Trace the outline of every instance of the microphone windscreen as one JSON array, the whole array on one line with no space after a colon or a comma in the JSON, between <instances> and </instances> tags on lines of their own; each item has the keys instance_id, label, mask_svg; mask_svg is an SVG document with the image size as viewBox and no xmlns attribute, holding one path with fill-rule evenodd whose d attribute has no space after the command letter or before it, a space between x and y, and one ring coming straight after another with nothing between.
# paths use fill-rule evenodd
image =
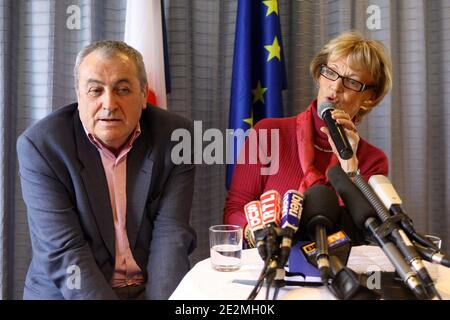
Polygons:
<instances>
[{"instance_id":1,"label":"microphone windscreen","mask_svg":"<svg viewBox=\"0 0 450 320\"><path fill-rule=\"evenodd\" d=\"M315 185L304 192L304 204L301 221L305 224L308 234L314 232L316 225L321 224L326 228L328 233L334 231L338 223L341 213L341 209L338 202L338 199L334 191L323 185Z\"/></svg>"},{"instance_id":2,"label":"microphone windscreen","mask_svg":"<svg viewBox=\"0 0 450 320\"><path fill-rule=\"evenodd\" d=\"M335 108L335 103L328 101L324 101L326 102L321 103L317 111L320 118L323 119L323 115L325 111L329 109L334 110Z\"/></svg>"},{"instance_id":3,"label":"microphone windscreen","mask_svg":"<svg viewBox=\"0 0 450 320\"><path fill-rule=\"evenodd\" d=\"M327 171L327 176L331 183L331 184L343 201L347 208L356 226L364 231L366 220L371 217L377 217L376 211L357 187L350 179L340 166L341 165L337 165Z\"/></svg>"}]
</instances>

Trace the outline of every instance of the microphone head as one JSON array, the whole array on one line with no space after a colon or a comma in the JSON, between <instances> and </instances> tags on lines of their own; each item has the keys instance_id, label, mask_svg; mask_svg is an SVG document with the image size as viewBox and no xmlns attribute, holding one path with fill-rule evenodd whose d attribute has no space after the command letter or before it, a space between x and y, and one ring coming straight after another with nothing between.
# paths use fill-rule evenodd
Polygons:
<instances>
[{"instance_id":1,"label":"microphone head","mask_svg":"<svg viewBox=\"0 0 450 320\"><path fill-rule=\"evenodd\" d=\"M281 205L282 200L281 196L278 191L274 190L270 190L263 193L260 197L260 201L262 213L262 217L264 225L271 224L278 226L280 225L280 221Z\"/></svg>"},{"instance_id":2,"label":"microphone head","mask_svg":"<svg viewBox=\"0 0 450 320\"><path fill-rule=\"evenodd\" d=\"M383 203L388 210L393 205L401 205L402 201L400 197L387 177L380 175L372 175L369 180L369 184L375 192L376 194Z\"/></svg>"},{"instance_id":3,"label":"microphone head","mask_svg":"<svg viewBox=\"0 0 450 320\"><path fill-rule=\"evenodd\" d=\"M335 108L335 103L328 101L324 101L326 102L321 103L317 110L319 116L323 121L323 118L325 111L330 110L334 110Z\"/></svg>"},{"instance_id":4,"label":"microphone head","mask_svg":"<svg viewBox=\"0 0 450 320\"><path fill-rule=\"evenodd\" d=\"M262 217L262 213L260 201L256 200L257 201L252 201L248 203L244 206L244 211L248 225L250 229L253 233L257 231L257 230L261 230L264 229L264 225Z\"/></svg>"},{"instance_id":5,"label":"microphone head","mask_svg":"<svg viewBox=\"0 0 450 320\"><path fill-rule=\"evenodd\" d=\"M350 179L340 166L341 165L337 165L327 171L327 176L333 187L337 192L345 204L356 226L361 230L365 230L365 222L371 217L378 218L376 211L359 189Z\"/></svg>"},{"instance_id":6,"label":"microphone head","mask_svg":"<svg viewBox=\"0 0 450 320\"><path fill-rule=\"evenodd\" d=\"M288 228L295 232L298 230L299 223L302 213L303 207L304 195L300 192L296 190L288 190L283 197L283 203L281 221L281 227L284 229Z\"/></svg>"},{"instance_id":7,"label":"microphone head","mask_svg":"<svg viewBox=\"0 0 450 320\"><path fill-rule=\"evenodd\" d=\"M338 223L341 213L341 209L338 202L338 199L334 191L323 185L314 185L306 191L304 195L305 197L302 216L302 221L305 225L309 235L313 235L317 225L321 225L325 227L328 233L334 231Z\"/></svg>"}]
</instances>

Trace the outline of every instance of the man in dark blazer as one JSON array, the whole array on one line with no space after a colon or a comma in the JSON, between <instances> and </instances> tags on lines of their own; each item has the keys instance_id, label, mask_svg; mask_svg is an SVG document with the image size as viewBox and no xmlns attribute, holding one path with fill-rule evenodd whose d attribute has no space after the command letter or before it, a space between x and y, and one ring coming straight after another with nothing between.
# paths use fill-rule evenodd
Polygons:
<instances>
[{"instance_id":1,"label":"man in dark blazer","mask_svg":"<svg viewBox=\"0 0 450 320\"><path fill-rule=\"evenodd\" d=\"M148 88L142 56L134 49L119 41L103 41L89 45L79 53L75 67L75 85L78 102L59 109L26 130L18 139L17 148L23 197L27 208L33 255L26 279L24 293L24 299L167 299L189 269L188 256L196 246L195 232L189 225L194 179L194 166L190 164L175 165L171 158L171 150L175 143L171 141L171 132L180 128L192 132L191 122L179 116L146 104Z\"/></svg>"}]
</instances>

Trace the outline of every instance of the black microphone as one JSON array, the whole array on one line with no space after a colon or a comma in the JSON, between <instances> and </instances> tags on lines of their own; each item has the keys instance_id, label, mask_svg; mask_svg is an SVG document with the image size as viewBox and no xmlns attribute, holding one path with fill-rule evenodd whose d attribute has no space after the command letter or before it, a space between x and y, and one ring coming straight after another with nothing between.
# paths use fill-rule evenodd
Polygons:
<instances>
[{"instance_id":1,"label":"black microphone","mask_svg":"<svg viewBox=\"0 0 450 320\"><path fill-rule=\"evenodd\" d=\"M395 268L400 277L419 299L427 298L427 295L415 273L406 262L402 255L394 244L388 240L386 236L380 233L378 228L380 224L377 219L377 214L372 206L339 165L338 165L327 171L327 176L333 186L345 204L357 227L362 230L366 229L375 239Z\"/></svg>"},{"instance_id":2,"label":"black microphone","mask_svg":"<svg viewBox=\"0 0 450 320\"><path fill-rule=\"evenodd\" d=\"M341 158L345 160L350 159L353 155L353 151L350 143L345 133L344 128L333 119L331 113L335 108L335 104L331 102L327 101L322 103L318 108L318 114L321 119L325 122L329 130L332 139L334 143Z\"/></svg>"},{"instance_id":3,"label":"black microphone","mask_svg":"<svg viewBox=\"0 0 450 320\"><path fill-rule=\"evenodd\" d=\"M406 260L417 273L421 280L425 283L426 287L436 294L437 297L440 297L428 272L424 265L420 254L416 250L413 244L403 230L391 219L391 215L370 186L359 173L354 176L354 183L357 187L371 204L377 213L383 224L387 233L391 235L397 245L398 248Z\"/></svg>"},{"instance_id":4,"label":"black microphone","mask_svg":"<svg viewBox=\"0 0 450 320\"><path fill-rule=\"evenodd\" d=\"M272 260L275 267L277 259L273 259L277 252L279 247L278 238L280 231L279 227L280 225L281 201L281 195L275 190L268 190L261 195L260 199L262 215L263 222L267 230L266 241L266 247L267 257Z\"/></svg>"},{"instance_id":5,"label":"black microphone","mask_svg":"<svg viewBox=\"0 0 450 320\"><path fill-rule=\"evenodd\" d=\"M279 262L279 267L284 267L289 257L292 244L293 236L297 231L299 226L299 222L302 214L303 207L304 195L300 192L296 190L288 190L283 197L283 203L281 221L281 225L282 229L281 232L282 240L280 245Z\"/></svg>"},{"instance_id":6,"label":"black microphone","mask_svg":"<svg viewBox=\"0 0 450 320\"><path fill-rule=\"evenodd\" d=\"M267 274L268 289L269 291L271 281L275 280L275 287L274 300L279 293L279 288L285 286L285 271L284 267L288 260L290 253L293 240L293 236L298 229L300 219L303 207L303 194L296 190L288 190L283 197L281 221L281 228L278 234L277 231L278 238L281 238L281 242L279 248L278 253L270 263L268 267ZM271 201L267 201L270 203L277 203L278 192L274 191L273 190L271 199L275 199L275 202ZM276 273L272 273L274 269ZM279 229L277 226L275 230Z\"/></svg>"},{"instance_id":7,"label":"black microphone","mask_svg":"<svg viewBox=\"0 0 450 320\"><path fill-rule=\"evenodd\" d=\"M252 201L248 203L244 206L244 211L248 225L253 235L255 241L255 245L258 249L259 254L264 261L266 261L267 255L266 249L265 238L267 234L267 231L264 225L263 220L261 206L260 201L256 200L257 201Z\"/></svg>"},{"instance_id":8,"label":"black microphone","mask_svg":"<svg viewBox=\"0 0 450 320\"><path fill-rule=\"evenodd\" d=\"M316 247L317 251L316 258L317 266L319 270L323 284L327 282L329 277L329 257L327 237L327 233L334 231L339 219L341 213L341 209L338 203L338 199L335 193L328 187L321 185L314 185L306 191L304 195L305 197L302 217L302 221L306 226L307 233L313 241L316 241Z\"/></svg>"},{"instance_id":9,"label":"black microphone","mask_svg":"<svg viewBox=\"0 0 450 320\"><path fill-rule=\"evenodd\" d=\"M330 266L331 282L327 287L331 292L334 295L339 299L347 300L352 299L379 299L379 294L367 288L361 280L360 276L350 268L346 266L351 248L350 239L342 230L328 236L329 262ZM302 246L301 251L309 263L317 267L317 263L315 259L317 250L314 242Z\"/></svg>"}]
</instances>

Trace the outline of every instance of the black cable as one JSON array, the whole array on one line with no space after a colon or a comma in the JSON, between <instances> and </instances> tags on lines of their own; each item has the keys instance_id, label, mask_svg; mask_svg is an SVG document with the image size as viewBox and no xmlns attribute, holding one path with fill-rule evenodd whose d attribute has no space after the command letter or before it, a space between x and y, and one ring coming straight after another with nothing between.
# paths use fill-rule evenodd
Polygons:
<instances>
[{"instance_id":1,"label":"black cable","mask_svg":"<svg viewBox=\"0 0 450 320\"><path fill-rule=\"evenodd\" d=\"M259 292L261 284L261 276L257 281L257 282L252 291L248 297L247 300L254 300L257 295Z\"/></svg>"},{"instance_id":2,"label":"black cable","mask_svg":"<svg viewBox=\"0 0 450 320\"><path fill-rule=\"evenodd\" d=\"M262 286L266 275L267 269L269 265L270 257L267 257L263 268L260 275L254 288L247 299L248 300L254 300L258 294Z\"/></svg>"},{"instance_id":3,"label":"black cable","mask_svg":"<svg viewBox=\"0 0 450 320\"><path fill-rule=\"evenodd\" d=\"M270 262L265 276L267 285L266 298L266 300L269 300L269 295L270 289L273 284L274 280L276 276L277 264L277 258L275 255L275 259L271 261Z\"/></svg>"},{"instance_id":4,"label":"black cable","mask_svg":"<svg viewBox=\"0 0 450 320\"><path fill-rule=\"evenodd\" d=\"M262 286L263 282L265 278L264 276L265 272L265 270L264 268L254 288L247 299L248 300L254 300L258 294Z\"/></svg>"},{"instance_id":5,"label":"black cable","mask_svg":"<svg viewBox=\"0 0 450 320\"><path fill-rule=\"evenodd\" d=\"M278 286L275 286L274 294L273 295L272 300L277 300L278 295L280 288L280 286L276 285Z\"/></svg>"},{"instance_id":6,"label":"black cable","mask_svg":"<svg viewBox=\"0 0 450 320\"><path fill-rule=\"evenodd\" d=\"M439 249L433 242L428 239L423 235L417 232L416 232L412 234L411 235L413 239L414 240L423 246L427 247L438 252L440 251L440 247Z\"/></svg>"},{"instance_id":7,"label":"black cable","mask_svg":"<svg viewBox=\"0 0 450 320\"><path fill-rule=\"evenodd\" d=\"M435 286L432 286L428 289L432 289L431 290L436 296L439 300L442 300L442 298Z\"/></svg>"},{"instance_id":8,"label":"black cable","mask_svg":"<svg viewBox=\"0 0 450 320\"><path fill-rule=\"evenodd\" d=\"M268 274L266 278L267 280L267 286L265 300L269 300L269 297L270 289L273 283L275 277L275 273L273 270L272 272Z\"/></svg>"}]
</instances>

